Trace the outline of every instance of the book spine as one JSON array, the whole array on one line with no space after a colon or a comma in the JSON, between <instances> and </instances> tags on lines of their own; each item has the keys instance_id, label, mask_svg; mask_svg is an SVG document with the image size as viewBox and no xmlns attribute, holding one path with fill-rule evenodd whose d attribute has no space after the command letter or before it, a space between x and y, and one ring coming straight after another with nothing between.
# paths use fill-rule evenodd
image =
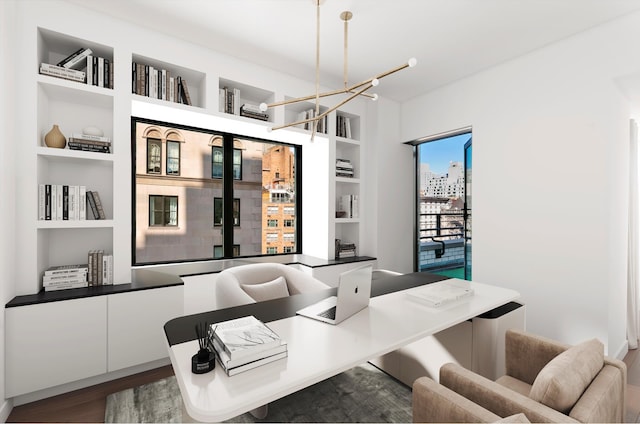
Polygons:
<instances>
[{"instance_id":1,"label":"book spine","mask_svg":"<svg viewBox=\"0 0 640 424\"><path fill-rule=\"evenodd\" d=\"M95 285L94 284L94 269L95 267L93 254L94 252L93 250L89 250L87 254L88 269L87 280L89 286Z\"/></svg>"},{"instance_id":2,"label":"book spine","mask_svg":"<svg viewBox=\"0 0 640 424\"><path fill-rule=\"evenodd\" d=\"M98 136L94 135L77 133L73 133L69 138L74 140L81 141L88 141L106 143L111 143L111 139L109 137L103 136Z\"/></svg>"},{"instance_id":3,"label":"book spine","mask_svg":"<svg viewBox=\"0 0 640 424\"><path fill-rule=\"evenodd\" d=\"M68 186L68 220L78 220L77 209L77 201L78 191L77 193L78 186Z\"/></svg>"},{"instance_id":4,"label":"book spine","mask_svg":"<svg viewBox=\"0 0 640 424\"><path fill-rule=\"evenodd\" d=\"M79 64L83 63L87 56L92 54L92 50L88 48L87 48L77 55L70 60L63 64L62 66L66 68L71 68Z\"/></svg>"},{"instance_id":5,"label":"book spine","mask_svg":"<svg viewBox=\"0 0 640 424\"><path fill-rule=\"evenodd\" d=\"M106 219L106 217L100 197L98 192L96 191L92 191L92 195L99 215L99 219Z\"/></svg>"},{"instance_id":6,"label":"book spine","mask_svg":"<svg viewBox=\"0 0 640 424\"><path fill-rule=\"evenodd\" d=\"M98 82L97 86L102 87L104 87L104 58L100 57L98 57Z\"/></svg>"},{"instance_id":7,"label":"book spine","mask_svg":"<svg viewBox=\"0 0 640 424\"><path fill-rule=\"evenodd\" d=\"M109 84L110 78L110 62L109 60L105 58L104 61L104 83L103 87L108 88L110 88Z\"/></svg>"},{"instance_id":8,"label":"book spine","mask_svg":"<svg viewBox=\"0 0 640 424\"><path fill-rule=\"evenodd\" d=\"M58 219L57 206L58 199L57 194L57 190L58 186L56 185L51 185L51 200L50 204L51 208L51 220L56 220Z\"/></svg>"},{"instance_id":9,"label":"book spine","mask_svg":"<svg viewBox=\"0 0 640 424\"><path fill-rule=\"evenodd\" d=\"M43 184L39 184L38 189L38 220L45 220L45 212L46 202L45 185Z\"/></svg>"},{"instance_id":10,"label":"book spine","mask_svg":"<svg viewBox=\"0 0 640 424\"><path fill-rule=\"evenodd\" d=\"M138 65L136 62L132 62L132 84L131 88L132 90L132 94L137 94L137 71Z\"/></svg>"},{"instance_id":11,"label":"book spine","mask_svg":"<svg viewBox=\"0 0 640 424\"><path fill-rule=\"evenodd\" d=\"M88 191L86 192L87 196L87 201L92 212L93 218L96 219L100 219L99 217L99 213L96 206L94 197L92 191Z\"/></svg>"},{"instance_id":12,"label":"book spine","mask_svg":"<svg viewBox=\"0 0 640 424\"><path fill-rule=\"evenodd\" d=\"M62 186L63 196L62 218L64 220L69 220L69 187L68 185L64 185Z\"/></svg>"},{"instance_id":13,"label":"book spine","mask_svg":"<svg viewBox=\"0 0 640 424\"><path fill-rule=\"evenodd\" d=\"M69 273L71 274L57 275L43 275L43 285L47 284L48 285L53 283L68 282L82 282L86 280L87 273Z\"/></svg>"},{"instance_id":14,"label":"book spine","mask_svg":"<svg viewBox=\"0 0 640 424\"><path fill-rule=\"evenodd\" d=\"M57 220L62 220L64 219L63 210L64 199L63 194L63 186L61 185L56 185L56 192L57 190L56 199L56 212Z\"/></svg>"},{"instance_id":15,"label":"book spine","mask_svg":"<svg viewBox=\"0 0 640 424\"><path fill-rule=\"evenodd\" d=\"M104 251L99 249L96 253L96 279L95 281L96 285L102 285L104 284L103 275L103 263Z\"/></svg>"},{"instance_id":16,"label":"book spine","mask_svg":"<svg viewBox=\"0 0 640 424\"><path fill-rule=\"evenodd\" d=\"M63 67L65 63L69 62L71 60L84 51L85 49L86 48L82 47L78 49L78 50L64 58L62 61L58 62L56 66Z\"/></svg>"},{"instance_id":17,"label":"book spine","mask_svg":"<svg viewBox=\"0 0 640 424\"><path fill-rule=\"evenodd\" d=\"M79 186L78 206L78 210L79 220L86 220L86 186Z\"/></svg>"},{"instance_id":18,"label":"book spine","mask_svg":"<svg viewBox=\"0 0 640 424\"><path fill-rule=\"evenodd\" d=\"M86 83L89 85L93 85L93 56L89 54L86 58Z\"/></svg>"}]
</instances>

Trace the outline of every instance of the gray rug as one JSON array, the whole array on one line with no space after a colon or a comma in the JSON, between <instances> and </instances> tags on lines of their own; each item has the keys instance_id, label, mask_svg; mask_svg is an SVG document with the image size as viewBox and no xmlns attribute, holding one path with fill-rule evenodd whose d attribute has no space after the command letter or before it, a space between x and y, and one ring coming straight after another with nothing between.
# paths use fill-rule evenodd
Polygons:
<instances>
[{"instance_id":1,"label":"gray rug","mask_svg":"<svg viewBox=\"0 0 640 424\"><path fill-rule=\"evenodd\" d=\"M244 414L227 421L236 423L255 422L411 422L411 389L371 365L367 363L269 404L269 413L265 420L257 420L249 414ZM107 399L105 423L162 422L182 422L181 396L174 376L159 381L109 395Z\"/></svg>"}]
</instances>

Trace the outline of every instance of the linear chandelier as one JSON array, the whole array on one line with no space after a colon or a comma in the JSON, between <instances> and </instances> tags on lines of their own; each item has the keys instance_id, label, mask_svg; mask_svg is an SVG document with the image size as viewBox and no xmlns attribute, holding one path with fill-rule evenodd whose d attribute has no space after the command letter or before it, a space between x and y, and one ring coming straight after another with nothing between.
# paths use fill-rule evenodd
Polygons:
<instances>
[{"instance_id":1,"label":"linear chandelier","mask_svg":"<svg viewBox=\"0 0 640 424\"><path fill-rule=\"evenodd\" d=\"M353 16L352 12L346 10L340 14L340 18L344 21L344 69L343 73L344 83L344 88L323 92L319 92L320 82L320 69L319 65L320 49L320 5L322 0L313 0L316 4L317 11L316 16L316 86L315 94L273 103L261 103L259 107L261 111L266 112L269 108L313 100L315 100L315 113L313 117L269 128L270 131L308 123L311 124L312 132L311 139L313 139L319 123L323 119L329 114L353 99L359 96L364 96L376 101L379 95L367 93L367 90L378 85L380 79L406 68L416 66L417 62L416 58L411 58L404 64L388 71L381 73L363 81L355 84L349 85L348 80L348 22ZM342 94L348 94L350 95L332 107L320 113L320 98L328 97Z\"/></svg>"}]
</instances>

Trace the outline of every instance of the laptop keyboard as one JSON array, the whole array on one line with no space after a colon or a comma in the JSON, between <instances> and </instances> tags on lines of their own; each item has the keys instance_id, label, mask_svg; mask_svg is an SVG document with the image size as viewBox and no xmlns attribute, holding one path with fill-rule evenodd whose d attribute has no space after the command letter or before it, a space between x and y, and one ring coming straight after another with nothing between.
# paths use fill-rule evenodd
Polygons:
<instances>
[{"instance_id":1,"label":"laptop keyboard","mask_svg":"<svg viewBox=\"0 0 640 424\"><path fill-rule=\"evenodd\" d=\"M335 305L334 307L332 307L323 312L319 313L318 312L318 316L325 318L335 320L336 309Z\"/></svg>"}]
</instances>

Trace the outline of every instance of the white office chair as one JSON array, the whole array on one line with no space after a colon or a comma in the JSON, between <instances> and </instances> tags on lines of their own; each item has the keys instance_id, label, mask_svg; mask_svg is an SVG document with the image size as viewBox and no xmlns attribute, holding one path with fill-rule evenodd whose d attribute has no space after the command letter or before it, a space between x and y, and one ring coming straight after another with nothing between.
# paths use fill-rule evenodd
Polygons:
<instances>
[{"instance_id":1,"label":"white office chair","mask_svg":"<svg viewBox=\"0 0 640 424\"><path fill-rule=\"evenodd\" d=\"M223 271L218 276L215 283L216 303L218 308L225 308L247 304L308 292L329 289L329 286L307 274L290 266L277 263L258 263L234 267Z\"/></svg>"}]
</instances>

